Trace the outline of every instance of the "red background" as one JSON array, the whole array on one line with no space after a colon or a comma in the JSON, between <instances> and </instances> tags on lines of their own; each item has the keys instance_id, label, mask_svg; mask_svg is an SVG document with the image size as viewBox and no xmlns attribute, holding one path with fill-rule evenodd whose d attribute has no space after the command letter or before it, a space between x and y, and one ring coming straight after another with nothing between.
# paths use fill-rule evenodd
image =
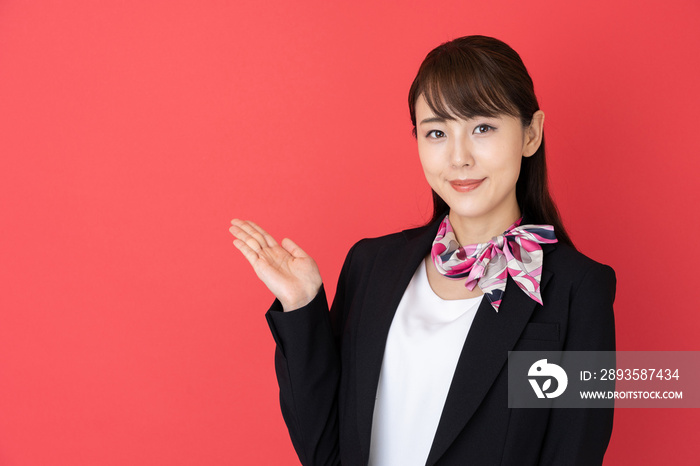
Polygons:
<instances>
[{"instance_id":1,"label":"red background","mask_svg":"<svg viewBox=\"0 0 700 466\"><path fill-rule=\"evenodd\" d=\"M230 218L254 219L279 239L288 235L317 259L331 296L345 253L356 240L414 226L426 220L431 206L411 133L405 96L424 54L441 42L469 33L500 37L519 51L532 74L545 119L553 191L575 242L584 253L615 268L619 279L616 306L618 350L698 350L700 288L696 284L698 258L698 137L700 5L696 0L567 2L558 1L353 2L219 1L3 1L0 11L0 465L165 465L296 464L295 456L280 414L272 361L274 347L263 316L272 298L231 243ZM700 411L689 409L618 409L606 464L698 464L697 439Z\"/></svg>"}]
</instances>

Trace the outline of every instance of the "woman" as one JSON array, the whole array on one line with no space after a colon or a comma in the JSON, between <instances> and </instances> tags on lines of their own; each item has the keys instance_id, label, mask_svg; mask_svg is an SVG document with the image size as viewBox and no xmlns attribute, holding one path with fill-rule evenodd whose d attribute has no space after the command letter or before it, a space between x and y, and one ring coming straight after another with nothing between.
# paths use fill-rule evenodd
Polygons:
<instances>
[{"instance_id":1,"label":"woman","mask_svg":"<svg viewBox=\"0 0 700 466\"><path fill-rule=\"evenodd\" d=\"M277 344L276 365L283 416L302 464L387 465L469 465L601 464L612 430L613 409L508 409L507 404L507 352L515 350L615 350L613 310L615 271L580 254L572 245L548 192L543 133L544 113L539 109L530 76L517 53L501 41L483 36L467 36L441 45L427 55L409 91L409 106L423 171L433 192L434 216L426 226L381 237L361 240L352 247L343 265L330 314L320 275L314 261L288 238L280 245L255 223L232 220L234 244L277 298L266 316Z\"/></svg>"}]
</instances>

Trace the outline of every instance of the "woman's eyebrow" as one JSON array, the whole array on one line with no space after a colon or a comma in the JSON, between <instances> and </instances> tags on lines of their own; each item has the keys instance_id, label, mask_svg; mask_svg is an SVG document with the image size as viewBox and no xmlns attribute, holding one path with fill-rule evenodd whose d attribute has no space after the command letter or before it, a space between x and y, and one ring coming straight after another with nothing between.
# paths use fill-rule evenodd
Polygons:
<instances>
[{"instance_id":1,"label":"woman's eyebrow","mask_svg":"<svg viewBox=\"0 0 700 466\"><path fill-rule=\"evenodd\" d=\"M442 123L446 121L446 119L441 117L429 117L431 118L427 118L421 121L420 124L432 123L437 122Z\"/></svg>"}]
</instances>

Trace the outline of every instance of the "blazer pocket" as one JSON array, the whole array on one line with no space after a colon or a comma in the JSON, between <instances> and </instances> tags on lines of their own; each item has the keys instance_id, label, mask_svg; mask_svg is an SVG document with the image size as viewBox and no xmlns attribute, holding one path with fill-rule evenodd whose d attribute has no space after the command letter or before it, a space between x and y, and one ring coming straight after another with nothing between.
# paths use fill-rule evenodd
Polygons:
<instances>
[{"instance_id":1,"label":"blazer pocket","mask_svg":"<svg viewBox=\"0 0 700 466\"><path fill-rule=\"evenodd\" d=\"M559 341L559 323L528 323L519 339L532 340Z\"/></svg>"}]
</instances>

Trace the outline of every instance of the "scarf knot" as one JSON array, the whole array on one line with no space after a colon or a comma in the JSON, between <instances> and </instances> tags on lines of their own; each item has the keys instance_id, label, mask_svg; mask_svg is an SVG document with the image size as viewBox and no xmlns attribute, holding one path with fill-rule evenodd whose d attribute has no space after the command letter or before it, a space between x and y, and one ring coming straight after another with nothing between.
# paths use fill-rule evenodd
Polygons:
<instances>
[{"instance_id":1,"label":"scarf knot","mask_svg":"<svg viewBox=\"0 0 700 466\"><path fill-rule=\"evenodd\" d=\"M440 225L431 250L431 256L438 272L450 278L457 279L467 277L465 285L471 291L478 284L497 313L505 290L509 274L521 290L537 303L542 304L540 285L542 270L543 254L540 244L549 244L557 242L552 225L520 225L522 217L513 224L501 235L494 237L488 242L462 246L458 243L449 219L447 214Z\"/></svg>"}]
</instances>

